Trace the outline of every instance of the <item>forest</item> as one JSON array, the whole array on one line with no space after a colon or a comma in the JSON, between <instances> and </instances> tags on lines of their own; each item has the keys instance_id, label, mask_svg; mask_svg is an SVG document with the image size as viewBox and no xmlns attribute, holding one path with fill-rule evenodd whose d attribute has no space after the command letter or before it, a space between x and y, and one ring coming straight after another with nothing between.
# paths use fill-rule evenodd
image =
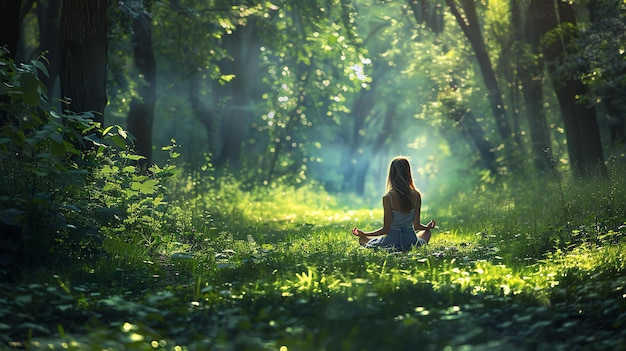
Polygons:
<instances>
[{"instance_id":1,"label":"forest","mask_svg":"<svg viewBox=\"0 0 626 351\"><path fill-rule=\"evenodd\" d=\"M621 350L626 345L626 1L613 0L0 0L0 350ZM402 252L362 247L350 231L355 227L372 230L383 225L383 198L391 159L400 154L410 159L414 183L422 195L421 220L437 219L430 243Z\"/></svg>"}]
</instances>

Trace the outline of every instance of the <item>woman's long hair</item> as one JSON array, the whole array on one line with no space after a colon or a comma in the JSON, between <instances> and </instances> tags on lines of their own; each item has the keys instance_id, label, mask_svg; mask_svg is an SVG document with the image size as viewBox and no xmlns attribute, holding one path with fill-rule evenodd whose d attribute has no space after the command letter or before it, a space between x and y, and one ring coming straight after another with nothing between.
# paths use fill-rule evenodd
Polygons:
<instances>
[{"instance_id":1,"label":"woman's long hair","mask_svg":"<svg viewBox=\"0 0 626 351\"><path fill-rule=\"evenodd\" d=\"M400 200L399 207L402 212L409 212L414 209L415 204L412 202L411 190L417 191L412 178L412 174L410 164L407 157L399 156L393 159L390 163L387 181L387 192L394 190L399 194Z\"/></svg>"}]
</instances>

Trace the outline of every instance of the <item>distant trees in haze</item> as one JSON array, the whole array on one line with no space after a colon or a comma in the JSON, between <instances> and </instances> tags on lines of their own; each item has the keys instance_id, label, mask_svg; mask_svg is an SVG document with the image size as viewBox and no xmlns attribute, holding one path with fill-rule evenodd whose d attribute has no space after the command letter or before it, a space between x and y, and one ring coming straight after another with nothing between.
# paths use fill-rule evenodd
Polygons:
<instances>
[{"instance_id":1,"label":"distant trees in haze","mask_svg":"<svg viewBox=\"0 0 626 351\"><path fill-rule=\"evenodd\" d=\"M108 123L121 119L136 138L135 149L145 157L144 166L155 162L152 150L175 137L188 153L209 154L215 167L232 169L250 184L271 184L278 180L296 184L314 177L334 189L363 193L375 163L393 153L420 153L431 158L432 170L422 169L424 177L434 177L444 157L463 159L462 166L494 174L529 174L553 172L556 159L566 159L575 176L588 177L605 174L605 155L611 146L623 144L625 113L623 92L625 35L618 28L626 28L623 1L603 0L582 5L552 0L478 2L473 0L412 0L380 3L355 0L249 2L233 7L231 1L129 1L34 0L21 2L1 1L5 42L24 59L45 53L49 74L43 79L52 100L68 98L71 104L60 106L75 111L94 111L95 119ZM188 157L193 168L203 162L192 156Z\"/></svg>"}]
</instances>

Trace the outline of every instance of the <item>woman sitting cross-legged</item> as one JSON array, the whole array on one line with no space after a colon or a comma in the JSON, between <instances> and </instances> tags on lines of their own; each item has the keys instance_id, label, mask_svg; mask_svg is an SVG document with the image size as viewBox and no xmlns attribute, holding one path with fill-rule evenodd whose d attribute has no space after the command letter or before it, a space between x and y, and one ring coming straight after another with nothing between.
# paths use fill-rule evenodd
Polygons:
<instances>
[{"instance_id":1,"label":"woman sitting cross-legged","mask_svg":"<svg viewBox=\"0 0 626 351\"><path fill-rule=\"evenodd\" d=\"M382 198L384 214L383 227L371 232L366 232L353 227L352 234L359 237L359 243L366 247L378 247L401 251L408 251L414 246L422 246L429 242L431 235L431 229L436 228L434 219L424 225L420 223L421 195L414 185L409 160L405 157L396 157L390 162L387 184L387 191Z\"/></svg>"}]
</instances>

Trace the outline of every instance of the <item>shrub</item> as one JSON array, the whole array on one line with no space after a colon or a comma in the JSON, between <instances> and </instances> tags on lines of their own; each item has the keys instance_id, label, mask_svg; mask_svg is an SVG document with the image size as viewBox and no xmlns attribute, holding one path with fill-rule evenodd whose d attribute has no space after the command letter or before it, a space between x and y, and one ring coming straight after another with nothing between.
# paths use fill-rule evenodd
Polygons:
<instances>
[{"instance_id":1,"label":"shrub","mask_svg":"<svg viewBox=\"0 0 626 351\"><path fill-rule=\"evenodd\" d=\"M70 257L81 259L101 252L103 240L124 233L139 233L140 241L152 243L151 234L158 227L159 207L165 205L159 181L173 173L173 167L151 168L149 173L141 173L134 165L141 157L128 151L130 137L120 126L111 126L103 129L99 123L93 121L93 113L59 113L47 100L44 86L39 79L39 74L48 74L42 61L35 60L27 64L17 64L11 60L1 59L0 74L3 83L0 88L0 166L3 171L0 176L0 275L12 274L12 278L18 278L20 267L38 267Z\"/></svg>"}]
</instances>

